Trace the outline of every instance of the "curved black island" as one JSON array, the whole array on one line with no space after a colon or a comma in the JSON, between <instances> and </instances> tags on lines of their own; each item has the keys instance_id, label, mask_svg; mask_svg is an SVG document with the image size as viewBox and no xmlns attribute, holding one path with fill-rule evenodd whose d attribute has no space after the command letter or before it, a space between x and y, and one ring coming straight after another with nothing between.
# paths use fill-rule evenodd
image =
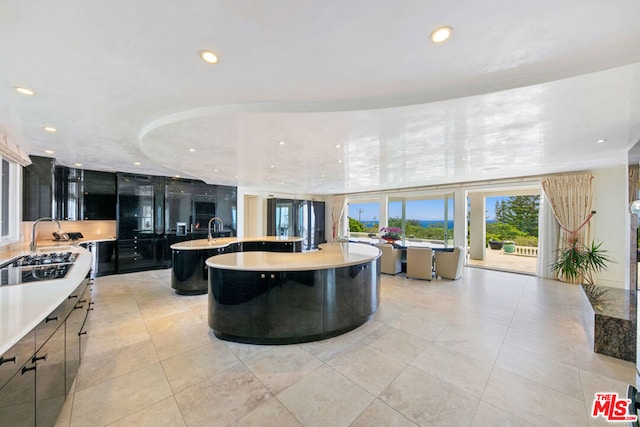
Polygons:
<instances>
[{"instance_id":1,"label":"curved black island","mask_svg":"<svg viewBox=\"0 0 640 427\"><path fill-rule=\"evenodd\" d=\"M302 248L302 237L286 237L266 236L264 237L239 239L235 237L209 239L200 239L181 242L171 245L172 253L172 267L171 286L178 295L194 295L207 293L208 285L208 269L205 263L206 259L213 256L228 253L255 251L286 252L300 252Z\"/></svg>"},{"instance_id":2,"label":"curved black island","mask_svg":"<svg viewBox=\"0 0 640 427\"><path fill-rule=\"evenodd\" d=\"M380 251L375 246L353 243L320 244L320 251L295 253L251 252L223 254L209 258L205 261L209 269L208 322L217 337L227 340L255 344L287 344L313 341L332 337L352 330L368 321L377 309L380 299Z\"/></svg>"}]
</instances>

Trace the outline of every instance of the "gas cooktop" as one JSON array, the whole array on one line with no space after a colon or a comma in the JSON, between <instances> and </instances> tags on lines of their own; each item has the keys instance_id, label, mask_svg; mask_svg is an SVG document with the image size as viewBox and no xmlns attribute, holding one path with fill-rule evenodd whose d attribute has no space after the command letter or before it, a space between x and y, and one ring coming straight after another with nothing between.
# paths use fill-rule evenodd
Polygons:
<instances>
[{"instance_id":1,"label":"gas cooktop","mask_svg":"<svg viewBox=\"0 0 640 427\"><path fill-rule=\"evenodd\" d=\"M75 261L78 254L70 252L62 252L58 253L49 253L25 255L0 266L0 286L13 285L48 280L62 279L66 276Z\"/></svg>"}]
</instances>

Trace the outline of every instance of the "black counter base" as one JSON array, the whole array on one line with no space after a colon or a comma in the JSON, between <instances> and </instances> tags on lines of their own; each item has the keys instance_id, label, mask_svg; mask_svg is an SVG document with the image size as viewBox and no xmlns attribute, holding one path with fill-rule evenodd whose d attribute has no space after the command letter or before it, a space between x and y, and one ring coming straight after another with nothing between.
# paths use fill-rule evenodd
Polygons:
<instances>
[{"instance_id":1,"label":"black counter base","mask_svg":"<svg viewBox=\"0 0 640 427\"><path fill-rule=\"evenodd\" d=\"M317 270L299 271L259 271L231 270L209 267L208 324L218 338L232 341L255 344L290 344L320 340L339 335L354 329L367 322L378 309L380 298L380 281L379 258L357 265Z\"/></svg>"},{"instance_id":2,"label":"black counter base","mask_svg":"<svg viewBox=\"0 0 640 427\"><path fill-rule=\"evenodd\" d=\"M282 345L297 344L318 341L335 337L351 331L365 324L373 317L374 313L366 318L365 320L357 324L337 330L325 333L305 336L298 336L286 338L271 338L267 337L257 338L251 338L227 334L213 330L214 335L218 338L224 340L246 344L267 345Z\"/></svg>"}]
</instances>

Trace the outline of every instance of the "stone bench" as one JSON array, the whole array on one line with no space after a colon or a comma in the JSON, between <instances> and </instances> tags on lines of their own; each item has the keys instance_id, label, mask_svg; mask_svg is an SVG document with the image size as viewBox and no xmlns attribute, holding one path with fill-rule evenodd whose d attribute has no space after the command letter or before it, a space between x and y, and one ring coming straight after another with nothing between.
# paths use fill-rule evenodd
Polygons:
<instances>
[{"instance_id":1,"label":"stone bench","mask_svg":"<svg viewBox=\"0 0 640 427\"><path fill-rule=\"evenodd\" d=\"M603 286L584 284L582 288L591 306L593 313L593 340L595 352L632 362L636 362L636 330L637 326L636 303L636 291Z\"/></svg>"}]
</instances>

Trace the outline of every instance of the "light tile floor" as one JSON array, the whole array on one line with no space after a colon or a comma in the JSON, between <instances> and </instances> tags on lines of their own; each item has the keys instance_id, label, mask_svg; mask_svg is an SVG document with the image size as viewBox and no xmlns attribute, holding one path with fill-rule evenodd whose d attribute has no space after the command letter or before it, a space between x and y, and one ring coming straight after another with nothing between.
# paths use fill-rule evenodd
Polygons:
<instances>
[{"instance_id":1,"label":"light tile floor","mask_svg":"<svg viewBox=\"0 0 640 427\"><path fill-rule=\"evenodd\" d=\"M578 286L522 275L465 267L463 280L435 280L430 282L383 275L381 304L372 321L349 333L329 340L297 345L277 346L245 345L218 340L207 328L207 296L176 296L170 287L170 270L100 277L94 287L95 304L86 354L72 393L56 425L61 426L360 426L465 425L478 426L582 426L609 425L602 419L591 419L590 412L595 392L613 391L624 394L628 383L635 382L635 364L592 353L589 331L581 320L590 310Z\"/></svg>"}]
</instances>

